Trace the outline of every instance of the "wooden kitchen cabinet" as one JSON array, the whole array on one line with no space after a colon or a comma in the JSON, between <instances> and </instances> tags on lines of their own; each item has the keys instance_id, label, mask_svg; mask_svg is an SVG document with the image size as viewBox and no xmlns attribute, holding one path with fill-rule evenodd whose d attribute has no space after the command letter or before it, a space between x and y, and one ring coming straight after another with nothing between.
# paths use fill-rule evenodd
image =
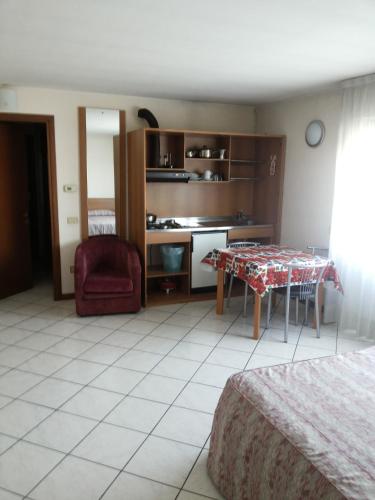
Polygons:
<instances>
[{"instance_id":1,"label":"wooden kitchen cabinet","mask_svg":"<svg viewBox=\"0 0 375 500\"><path fill-rule=\"evenodd\" d=\"M163 232L146 231L146 212L154 213L163 218L221 216L233 215L241 211L255 221L254 226L232 228L228 233L228 240L254 239L278 243L280 238L281 212L284 172L285 136L279 135L244 134L201 131L145 128L128 133L128 237L139 249L143 267L142 290L144 306L150 303L196 300L200 297L190 295L190 232L167 231ZM155 270L150 264L150 247L164 243L180 243L185 245L184 269L178 277L179 291L167 296L158 289L158 280L164 276L161 268ZM162 168L160 164L169 153L175 170L202 173L207 169L220 174L222 181L190 181L186 183L146 183L146 171ZM214 149L225 149L224 158L186 158L186 151L190 149L200 149L204 146ZM160 158L158 162L155 158L155 146L157 142Z\"/></svg>"}]
</instances>

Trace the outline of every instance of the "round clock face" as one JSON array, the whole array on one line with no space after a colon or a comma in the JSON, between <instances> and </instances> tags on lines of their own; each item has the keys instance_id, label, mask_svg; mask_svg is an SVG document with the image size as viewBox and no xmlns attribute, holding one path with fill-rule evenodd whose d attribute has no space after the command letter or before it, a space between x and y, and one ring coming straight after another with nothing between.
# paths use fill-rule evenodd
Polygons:
<instances>
[{"instance_id":1,"label":"round clock face","mask_svg":"<svg viewBox=\"0 0 375 500\"><path fill-rule=\"evenodd\" d=\"M311 147L315 147L319 146L322 142L324 138L325 134L325 126L321 120L312 120L308 125L306 129L305 136L306 143Z\"/></svg>"}]
</instances>

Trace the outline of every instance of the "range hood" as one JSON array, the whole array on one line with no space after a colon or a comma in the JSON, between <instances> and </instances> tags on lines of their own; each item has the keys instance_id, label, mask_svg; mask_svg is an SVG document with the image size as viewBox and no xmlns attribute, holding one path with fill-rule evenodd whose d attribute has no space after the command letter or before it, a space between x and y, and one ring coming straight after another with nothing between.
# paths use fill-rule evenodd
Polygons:
<instances>
[{"instance_id":1,"label":"range hood","mask_svg":"<svg viewBox=\"0 0 375 500\"><path fill-rule=\"evenodd\" d=\"M148 170L146 173L146 182L183 182L187 183L190 177L190 173L183 171L173 171L173 169L159 170L152 171Z\"/></svg>"}]
</instances>

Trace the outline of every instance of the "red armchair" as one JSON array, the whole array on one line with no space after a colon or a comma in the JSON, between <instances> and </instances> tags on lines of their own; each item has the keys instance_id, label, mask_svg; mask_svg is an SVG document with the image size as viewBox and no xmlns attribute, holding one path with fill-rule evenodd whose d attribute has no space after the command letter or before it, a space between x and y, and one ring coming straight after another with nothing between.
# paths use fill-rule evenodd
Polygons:
<instances>
[{"instance_id":1,"label":"red armchair","mask_svg":"<svg viewBox=\"0 0 375 500\"><path fill-rule=\"evenodd\" d=\"M139 257L136 249L132 244L119 240L118 236L105 235L92 237L82 243L77 247L75 255L75 297L77 314L81 316L109 314L131 312L138 312L141 306L141 267Z\"/></svg>"}]
</instances>

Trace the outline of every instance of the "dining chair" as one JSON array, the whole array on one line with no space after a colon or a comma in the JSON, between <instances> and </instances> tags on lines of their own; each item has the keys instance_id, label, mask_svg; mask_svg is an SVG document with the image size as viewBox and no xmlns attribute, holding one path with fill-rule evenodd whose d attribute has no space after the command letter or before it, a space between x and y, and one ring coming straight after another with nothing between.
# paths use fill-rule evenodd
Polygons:
<instances>
[{"instance_id":1,"label":"dining chair","mask_svg":"<svg viewBox=\"0 0 375 500\"><path fill-rule=\"evenodd\" d=\"M227 248L232 249L237 248L256 247L260 245L260 242L247 241L242 241L238 242L234 242L227 245ZM229 308L234 277L233 273L230 274L230 279L227 297L227 308ZM243 317L246 317L247 313L247 307L248 287L248 283L245 281L244 303L243 310Z\"/></svg>"},{"instance_id":2,"label":"dining chair","mask_svg":"<svg viewBox=\"0 0 375 500\"><path fill-rule=\"evenodd\" d=\"M286 266L288 270L288 276L285 297L285 313L284 336L284 342L288 342L289 319L290 299L294 299L305 302L305 320L307 323L307 316L310 300L314 301L315 305L315 313L317 338L320 338L319 290L319 286L322 281L327 262L320 263L308 264L303 267L299 264L289 264ZM272 297L272 292L270 289L268 300L267 321L266 328L269 328L270 313ZM302 284L297 285L293 284L297 281ZM297 274L293 280L293 272Z\"/></svg>"},{"instance_id":3,"label":"dining chair","mask_svg":"<svg viewBox=\"0 0 375 500\"><path fill-rule=\"evenodd\" d=\"M296 285L291 287L291 294L290 298L295 300L295 325L298 325L299 321L299 310L300 300L298 290L299 285ZM321 247L312 245L307 246L307 248L311 253L313 255L317 255L323 257L328 257L329 249L325 247ZM269 294L268 301L267 315L266 324L266 328L269 328L269 324L270 320L272 304L271 300L272 290ZM305 302L305 312L304 321L306 325L308 323L308 319L309 303L312 302L314 303L314 297L309 300ZM276 288L274 291L279 294L284 296L284 300L286 296L286 288Z\"/></svg>"}]
</instances>

